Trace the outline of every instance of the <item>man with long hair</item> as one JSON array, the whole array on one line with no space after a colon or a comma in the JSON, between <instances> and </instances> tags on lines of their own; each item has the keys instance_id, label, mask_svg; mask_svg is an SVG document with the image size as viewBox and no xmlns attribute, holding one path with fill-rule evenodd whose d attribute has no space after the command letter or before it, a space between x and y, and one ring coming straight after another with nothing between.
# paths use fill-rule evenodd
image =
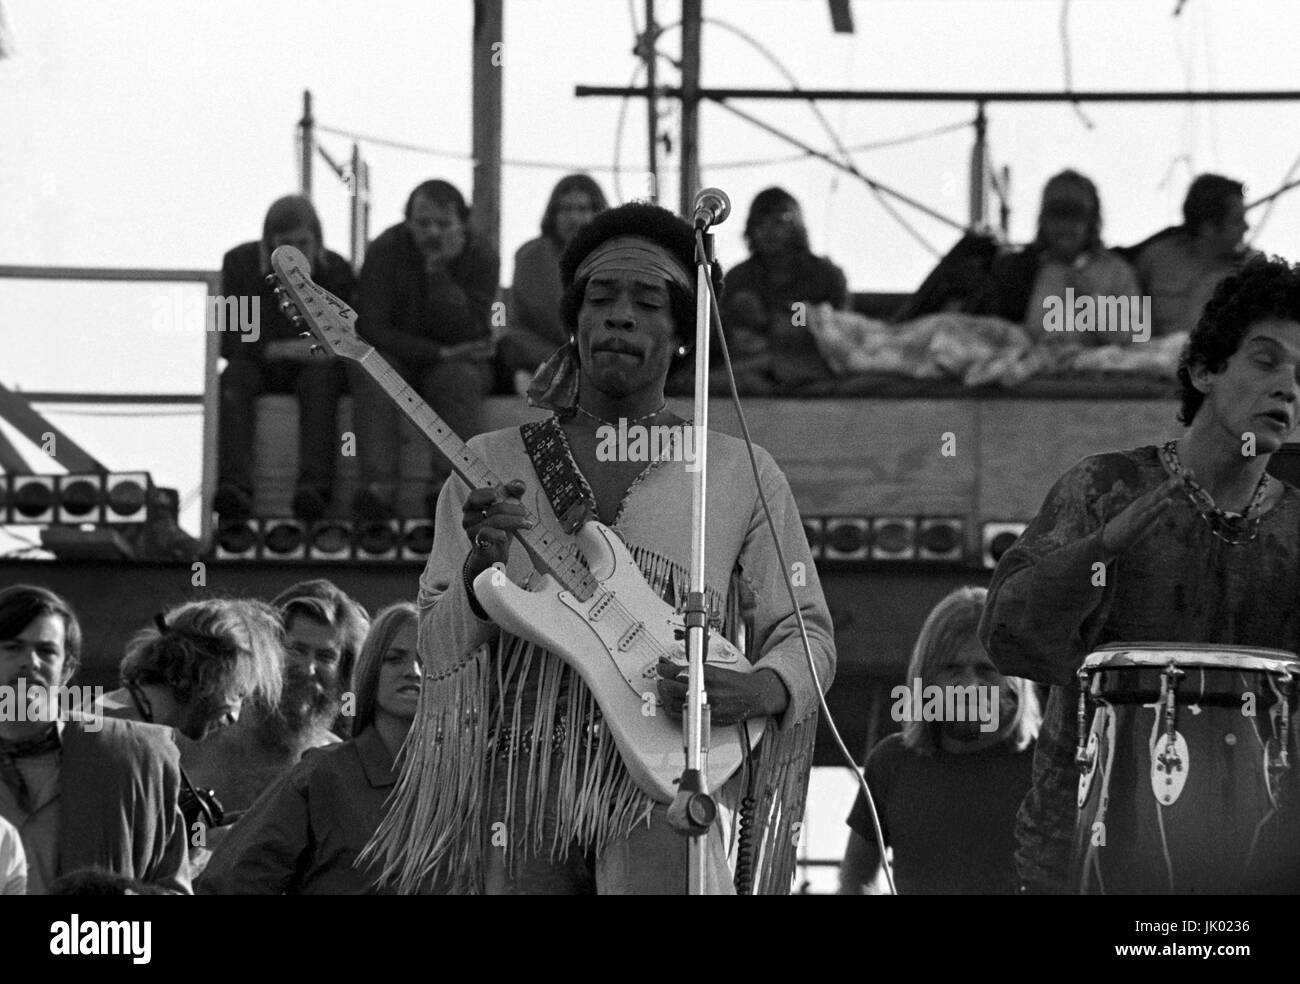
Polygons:
<instances>
[{"instance_id":1,"label":"man with long hair","mask_svg":"<svg viewBox=\"0 0 1300 984\"><path fill-rule=\"evenodd\" d=\"M966 587L948 594L929 613L914 645L904 684L897 689L891 712L902 728L878 742L868 757L865 772L887 847L892 849L898 894L1009 894L1015 890L1014 831L1016 811L1030 784L1033 747L1042 719L1035 688L1022 678L1001 676L987 656L977 634L987 592L984 588ZM841 872L841 894L857 894L877 880L883 858L864 796L860 792L847 822L852 829Z\"/></svg>"},{"instance_id":2,"label":"man with long hair","mask_svg":"<svg viewBox=\"0 0 1300 984\"><path fill-rule=\"evenodd\" d=\"M1059 892L1077 889L1077 873L1071 869L1071 847L1077 815L1076 714L1079 692L1075 673L1089 654L1106 643L1148 641L1251 646L1300 651L1300 489L1267 474L1268 462L1300 421L1300 269L1278 259L1258 260L1221 282L1188 342L1180 363L1182 435L1161 445L1090 455L1055 482L1037 516L997 564L979 634L1000 671L1052 685L1035 759L1033 788L1022 806L1017 823L1017 865L1025 891Z\"/></svg>"},{"instance_id":3,"label":"man with long hair","mask_svg":"<svg viewBox=\"0 0 1300 984\"><path fill-rule=\"evenodd\" d=\"M246 699L273 710L280 701L283 657L282 627L275 610L259 602L238 599L209 599L184 603L156 616L153 624L135 633L118 670L124 686L105 695L101 708L108 715L176 728L184 736L197 742L238 720Z\"/></svg>"},{"instance_id":4,"label":"man with long hair","mask_svg":"<svg viewBox=\"0 0 1300 984\"><path fill-rule=\"evenodd\" d=\"M679 609L689 586L690 462L679 454L646 461L633 454L601 451L611 427L652 426L676 443L694 436L666 404L663 387L671 367L688 356L694 316L693 234L690 225L653 204L628 204L602 213L576 235L562 259L563 315L575 339L553 355L533 383L534 400L556 414L545 421L475 437L468 444L506 484L471 490L459 477L448 482L438 507L434 546L420 583L420 651L428 678L398 792L372 852L399 887L409 889L430 871L444 875L458 891L500 893L684 893L688 844L666 820L666 809L633 782L590 688L561 656L507 631L488 619L473 589L474 578L497 563L514 583L527 584L535 572L525 551L509 547L512 533L540 522L564 543L586 516L617 528L652 591ZM834 669L833 629L788 483L769 454L757 448L757 484L742 442L710 433L706 598L712 621L721 628L710 647L740 638L744 588L754 594L753 673L708 666L705 673L714 733L747 720L771 718L752 763L754 883L759 891L788 892L815 731L817 694L803 654L796 616L759 497L760 482L788 563L799 573L795 594L823 685L829 685ZM731 884L724 815L709 828L705 854L710 886L719 891ZM680 665L665 661L647 681L669 715L681 708L685 692ZM741 774L717 792L723 805L734 807L746 786Z\"/></svg>"},{"instance_id":5,"label":"man with long hair","mask_svg":"<svg viewBox=\"0 0 1300 984\"><path fill-rule=\"evenodd\" d=\"M311 345L278 307L278 301L266 279L271 270L270 254L282 244L297 247L311 264L313 281L350 304L357 281L347 260L324 247L320 220L309 198L292 194L276 200L266 212L261 239L232 248L222 260L222 299L226 322L221 338L221 353L228 363L222 374L218 448L219 485L213 506L223 520L242 521L252 514L254 492L252 470L256 399L265 392L295 393L299 403L298 478L292 505L295 516L310 522L323 517L330 500L339 449L336 416L346 379L341 361L311 351ZM232 300L240 311L256 315L256 325L230 325Z\"/></svg>"},{"instance_id":6,"label":"man with long hair","mask_svg":"<svg viewBox=\"0 0 1300 984\"><path fill-rule=\"evenodd\" d=\"M828 377L829 371L808 328L810 308L825 302L838 309L848 308L847 282L843 271L827 258L813 255L801 207L793 195L778 186L760 191L751 204L743 233L752 255L729 272L721 308L723 324L735 356L739 357L738 377L747 391L760 392Z\"/></svg>"},{"instance_id":7,"label":"man with long hair","mask_svg":"<svg viewBox=\"0 0 1300 984\"><path fill-rule=\"evenodd\" d=\"M284 660L283 683L278 704L268 709L255 706L235 723L202 743L186 743L186 767L195 783L215 790L229 814L241 814L272 783L287 773L306 750L340 741L330 730L339 717L343 696L350 686L352 669L370 623L365 609L331 582L319 578L294 584L269 604L284 622Z\"/></svg>"},{"instance_id":8,"label":"man with long hair","mask_svg":"<svg viewBox=\"0 0 1300 984\"><path fill-rule=\"evenodd\" d=\"M290 773L271 787L234 829L214 856L197 885L200 894L358 894L378 891L377 870L356 866L357 857L382 820L397 776L395 760L417 711L422 680L421 662L416 649L417 610L412 603L398 603L377 614L356 663L354 739L307 752Z\"/></svg>"},{"instance_id":9,"label":"man with long hair","mask_svg":"<svg viewBox=\"0 0 1300 984\"><path fill-rule=\"evenodd\" d=\"M1046 300L1087 297L1132 297L1139 294L1138 279L1127 261L1104 245L1101 234L1103 219L1099 193L1093 180L1069 168L1049 178L1043 189L1034 243L994 261L985 292L972 303L974 313L995 315L1026 326L1035 341L1095 345L1129 343L1131 336L1113 331L1059 332L1045 330Z\"/></svg>"},{"instance_id":10,"label":"man with long hair","mask_svg":"<svg viewBox=\"0 0 1300 984\"><path fill-rule=\"evenodd\" d=\"M567 333L560 321L561 284L559 270L560 257L572 237L598 214L608 208L605 196L597 183L588 175L579 173L565 176L554 186L541 221L541 235L523 244L516 253L506 328L498 342L498 361L506 372L523 371L530 376L555 349L567 340Z\"/></svg>"}]
</instances>

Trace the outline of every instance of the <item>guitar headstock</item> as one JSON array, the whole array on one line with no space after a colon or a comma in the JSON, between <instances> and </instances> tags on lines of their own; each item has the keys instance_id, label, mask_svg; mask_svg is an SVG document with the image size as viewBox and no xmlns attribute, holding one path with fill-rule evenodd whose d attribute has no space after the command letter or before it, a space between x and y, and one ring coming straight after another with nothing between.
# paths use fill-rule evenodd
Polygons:
<instances>
[{"instance_id":1,"label":"guitar headstock","mask_svg":"<svg viewBox=\"0 0 1300 984\"><path fill-rule=\"evenodd\" d=\"M293 246L283 245L274 250L270 257L273 273L267 280L272 281L282 310L295 326L308 328L317 341L337 355L357 362L374 349L357 335L355 330L356 312L338 298L312 281L310 265L303 253Z\"/></svg>"}]
</instances>

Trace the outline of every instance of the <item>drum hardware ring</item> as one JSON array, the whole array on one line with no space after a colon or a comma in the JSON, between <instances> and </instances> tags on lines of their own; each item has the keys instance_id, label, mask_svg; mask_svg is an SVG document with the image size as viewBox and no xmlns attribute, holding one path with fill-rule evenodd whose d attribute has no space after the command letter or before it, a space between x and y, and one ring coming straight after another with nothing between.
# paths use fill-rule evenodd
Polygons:
<instances>
[{"instance_id":1,"label":"drum hardware ring","mask_svg":"<svg viewBox=\"0 0 1300 984\"><path fill-rule=\"evenodd\" d=\"M1077 714L1077 731L1078 735L1075 760L1076 765L1082 775L1086 775L1093 767L1095 760L1095 754L1090 755L1087 750L1088 739L1087 716L1087 694L1089 679L1087 668L1082 668L1076 673L1079 680L1079 694Z\"/></svg>"},{"instance_id":2,"label":"drum hardware ring","mask_svg":"<svg viewBox=\"0 0 1300 984\"><path fill-rule=\"evenodd\" d=\"M1279 699L1277 704L1279 719L1276 726L1278 743L1276 751L1268 755L1268 781L1271 792L1282 792L1281 778L1290 770L1289 752L1291 705L1291 700L1294 688L1294 675L1286 671L1281 678Z\"/></svg>"},{"instance_id":3,"label":"drum hardware ring","mask_svg":"<svg viewBox=\"0 0 1300 984\"><path fill-rule=\"evenodd\" d=\"M1177 689L1179 679L1185 676L1185 671L1181 670L1172 660L1163 672L1164 682L1163 688L1165 732L1165 748L1158 757L1169 773L1183 764L1175 750L1175 744L1177 737L1176 729Z\"/></svg>"}]
</instances>

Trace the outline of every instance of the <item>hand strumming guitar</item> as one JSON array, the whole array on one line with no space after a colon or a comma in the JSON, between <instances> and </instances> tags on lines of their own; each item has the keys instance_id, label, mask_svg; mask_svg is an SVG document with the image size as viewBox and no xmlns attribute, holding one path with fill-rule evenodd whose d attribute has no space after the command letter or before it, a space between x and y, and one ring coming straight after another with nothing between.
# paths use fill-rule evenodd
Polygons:
<instances>
[{"instance_id":1,"label":"hand strumming guitar","mask_svg":"<svg viewBox=\"0 0 1300 984\"><path fill-rule=\"evenodd\" d=\"M789 692L778 674L769 669L759 669L751 673L742 673L705 663L704 682L710 709L711 725L727 726L750 718L780 715L789 704ZM673 718L680 718L687 693L687 668L683 663L661 658L658 667L658 691L666 712ZM709 641L710 648L724 646L734 651L730 643L715 634ZM684 644L681 648L681 659L685 657Z\"/></svg>"}]
</instances>

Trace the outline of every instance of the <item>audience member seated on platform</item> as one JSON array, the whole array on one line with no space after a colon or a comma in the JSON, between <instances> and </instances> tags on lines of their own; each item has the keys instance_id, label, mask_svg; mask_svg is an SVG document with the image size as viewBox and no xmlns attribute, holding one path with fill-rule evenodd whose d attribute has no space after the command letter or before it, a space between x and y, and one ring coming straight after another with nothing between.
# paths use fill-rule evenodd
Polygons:
<instances>
[{"instance_id":1,"label":"audience member seated on platform","mask_svg":"<svg viewBox=\"0 0 1300 984\"><path fill-rule=\"evenodd\" d=\"M1249 226L1245 218L1243 183L1214 174L1202 174L1193 181L1183 202L1184 224L1161 231L1134 249L1136 268L1142 292L1152 298L1153 334L1162 335L1191 331L1220 281L1236 269L1248 255L1241 242Z\"/></svg>"},{"instance_id":2,"label":"audience member seated on platform","mask_svg":"<svg viewBox=\"0 0 1300 984\"><path fill-rule=\"evenodd\" d=\"M0 896L26 894L27 878L27 868L26 855L17 828L6 818L0 815Z\"/></svg>"},{"instance_id":3,"label":"audience member seated on platform","mask_svg":"<svg viewBox=\"0 0 1300 984\"><path fill-rule=\"evenodd\" d=\"M221 377L218 458L219 484L213 507L223 520L236 521L248 518L252 511L256 400L262 393L296 393L299 404L298 474L292 509L297 518L312 522L324 516L332 494L335 466L338 456L337 408L346 380L342 362L324 353L311 354L311 345L278 307L275 295L265 279L270 272L270 253L282 244L297 247L311 262L313 280L348 304L352 302L356 280L346 259L324 248L320 222L309 199L291 195L275 201L266 214L261 240L237 246L224 256L222 270L222 303L216 313L226 319L221 336L221 355L228 361ZM249 315L250 324L233 324L235 307Z\"/></svg>"},{"instance_id":4,"label":"audience member seated on platform","mask_svg":"<svg viewBox=\"0 0 1300 984\"><path fill-rule=\"evenodd\" d=\"M339 714L355 660L369 626L366 610L327 580L312 580L293 585L270 603L285 623L286 657L279 707L272 713L253 706L233 724L200 743L184 742L186 767L192 780L202 788L215 790L230 821L238 818L267 787L287 773L307 749L335 743L340 739L329 730Z\"/></svg>"},{"instance_id":5,"label":"audience member seated on platform","mask_svg":"<svg viewBox=\"0 0 1300 984\"><path fill-rule=\"evenodd\" d=\"M809 308L826 302L841 310L849 306L845 274L827 258L814 256L797 199L784 190L774 186L758 193L751 205L744 232L752 256L735 266L726 276L720 310L738 380L749 393L763 393L780 386L830 377L830 373L808 329Z\"/></svg>"},{"instance_id":6,"label":"audience member seated on platform","mask_svg":"<svg viewBox=\"0 0 1300 984\"><path fill-rule=\"evenodd\" d=\"M1101 237L1102 219L1100 199L1094 182L1080 173L1068 169L1052 177L1044 187L1035 241L1024 249L999 258L994 265L986 293L973 304L973 313L995 315L1024 325L1035 341L1088 345L1129 344L1140 332L1122 330L1107 316L1105 326L1099 325L1098 309L1112 310L1112 306L1093 304L1085 318L1077 301L1082 298L1130 298L1135 302L1140 293L1137 278L1131 266L1116 253L1104 247ZM1130 321L1129 329L1141 327Z\"/></svg>"},{"instance_id":7,"label":"audience member seated on platform","mask_svg":"<svg viewBox=\"0 0 1300 984\"><path fill-rule=\"evenodd\" d=\"M976 635L987 590L967 587L952 593L937 604L923 624L910 660L905 683L891 694L893 718L903 722L902 731L880 740L868 757L865 770L887 848L892 849L895 884L899 894L1012 894L1016 889L1014 825L1017 811L1031 784L1033 747L1042 718L1035 688L1021 679L999 675ZM852 829L841 871L841 894L859 894L882 885L881 854L865 798L860 793L847 822Z\"/></svg>"},{"instance_id":8,"label":"audience member seated on platform","mask_svg":"<svg viewBox=\"0 0 1300 984\"><path fill-rule=\"evenodd\" d=\"M58 876L95 863L118 875L158 885L167 891L189 894L190 884L186 831L179 803L181 788L179 755L170 730L153 725L104 718L95 712L92 700L67 687L79 666L82 636L78 620L66 601L44 588L20 585L0 590L0 693L12 707L20 699L25 713L0 717L0 815L18 829L26 854L29 894L45 894ZM54 703L31 715L33 691L54 697Z\"/></svg>"},{"instance_id":9,"label":"audience member seated on platform","mask_svg":"<svg viewBox=\"0 0 1300 984\"><path fill-rule=\"evenodd\" d=\"M525 372L529 379L545 360L569 340L560 320L561 288L559 258L573 235L607 207L605 196L597 183L587 174L571 174L561 179L553 189L542 220L540 236L523 244L516 253L506 330L497 343L497 362L508 375Z\"/></svg>"},{"instance_id":10,"label":"audience member seated on platform","mask_svg":"<svg viewBox=\"0 0 1300 984\"><path fill-rule=\"evenodd\" d=\"M495 249L470 228L470 209L458 189L443 180L430 180L416 187L407 201L404 221L384 231L369 247L362 270L357 305L359 334L376 349L463 441L479 432L482 402L492 385L490 326L492 305L498 288L499 259ZM394 516L402 432L406 426L391 398L359 365L348 364L355 404L354 416L362 487L354 499L353 510L360 519L381 520ZM431 516L440 489L451 470L439 451L430 449L432 478L425 497L426 509Z\"/></svg>"},{"instance_id":11,"label":"audience member seated on platform","mask_svg":"<svg viewBox=\"0 0 1300 984\"><path fill-rule=\"evenodd\" d=\"M399 603L384 610L375 619L356 665L355 739L307 752L291 772L263 794L218 850L196 888L203 894L367 894L377 892L377 869L355 866L359 855L383 819L386 803L399 775L394 762L417 711L423 673L416 647L417 611L412 603Z\"/></svg>"}]
</instances>

